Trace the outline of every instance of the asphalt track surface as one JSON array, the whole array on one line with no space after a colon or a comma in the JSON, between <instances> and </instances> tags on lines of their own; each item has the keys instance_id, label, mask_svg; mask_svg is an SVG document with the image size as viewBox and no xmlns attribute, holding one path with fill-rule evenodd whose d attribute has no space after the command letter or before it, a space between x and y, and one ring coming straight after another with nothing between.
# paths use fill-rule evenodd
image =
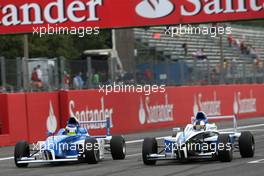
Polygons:
<instances>
[{"instance_id":1,"label":"asphalt track surface","mask_svg":"<svg viewBox=\"0 0 264 176\"><path fill-rule=\"evenodd\" d=\"M125 139L128 141L127 146L127 156L125 160L117 161L113 161L110 156L109 156L99 163L95 165L90 165L83 163L74 164L72 163L60 165L38 164L32 164L27 168L16 168L16 167L12 158L14 147L4 147L0 148L0 175L5 176L13 175L42 176L56 175L63 176L67 175L78 176L118 176L122 175L127 176L157 176L205 176L263 176L264 170L264 118L255 118L253 119L239 120L238 124L240 128L239 131L251 131L254 135L256 143L256 149L254 158L241 158L239 153L235 153L233 161L228 163L222 163L218 161L208 161L198 162L180 163L176 161L158 161L155 166L145 166L142 161L141 154L142 143L140 139L147 137L159 137L171 135L171 129L166 129L142 133L125 135ZM233 125L229 122L221 122L217 125L222 129L230 128Z\"/></svg>"}]
</instances>

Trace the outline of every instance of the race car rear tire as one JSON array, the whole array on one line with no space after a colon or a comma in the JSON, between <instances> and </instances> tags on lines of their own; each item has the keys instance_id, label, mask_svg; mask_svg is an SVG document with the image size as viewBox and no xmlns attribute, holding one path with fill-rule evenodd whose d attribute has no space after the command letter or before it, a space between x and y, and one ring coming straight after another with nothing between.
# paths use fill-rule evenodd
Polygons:
<instances>
[{"instance_id":1,"label":"race car rear tire","mask_svg":"<svg viewBox=\"0 0 264 176\"><path fill-rule=\"evenodd\" d=\"M150 154L157 154L158 150L157 140L154 138L145 138L143 142L142 151L142 155L143 161L145 165L154 165L156 164L156 160L149 160L147 156Z\"/></svg>"},{"instance_id":2,"label":"race car rear tire","mask_svg":"<svg viewBox=\"0 0 264 176\"><path fill-rule=\"evenodd\" d=\"M85 138L84 149L84 160L89 164L97 164L99 160L100 156L99 145L96 139L92 138L87 138L86 140Z\"/></svg>"},{"instance_id":3,"label":"race car rear tire","mask_svg":"<svg viewBox=\"0 0 264 176\"><path fill-rule=\"evenodd\" d=\"M243 132L241 132L241 136L240 136L238 141L239 145L239 148L241 156L245 158L248 157L253 157L255 152L255 144L254 137L251 132L247 131Z\"/></svg>"},{"instance_id":4,"label":"race car rear tire","mask_svg":"<svg viewBox=\"0 0 264 176\"><path fill-rule=\"evenodd\" d=\"M111 153L113 160L121 160L125 159L126 153L126 146L125 139L121 136L112 136L112 139L110 141L110 145Z\"/></svg>"},{"instance_id":5,"label":"race car rear tire","mask_svg":"<svg viewBox=\"0 0 264 176\"><path fill-rule=\"evenodd\" d=\"M15 147L14 153L14 157L15 165L18 167L27 167L28 165L28 163L17 163L18 159L22 158L23 157L29 157L30 155L30 150L28 142L24 141L21 141L17 142L17 143Z\"/></svg>"},{"instance_id":6,"label":"race car rear tire","mask_svg":"<svg viewBox=\"0 0 264 176\"><path fill-rule=\"evenodd\" d=\"M218 159L222 162L231 162L233 158L233 151L232 144L230 140L229 134L220 134L218 137Z\"/></svg>"}]
</instances>

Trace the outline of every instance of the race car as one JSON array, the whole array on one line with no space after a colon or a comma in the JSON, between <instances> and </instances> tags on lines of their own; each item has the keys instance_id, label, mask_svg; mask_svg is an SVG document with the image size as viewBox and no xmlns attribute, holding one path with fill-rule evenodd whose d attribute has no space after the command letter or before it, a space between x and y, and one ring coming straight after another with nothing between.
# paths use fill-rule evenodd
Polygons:
<instances>
[{"instance_id":1,"label":"race car","mask_svg":"<svg viewBox=\"0 0 264 176\"><path fill-rule=\"evenodd\" d=\"M183 131L180 130L180 128L174 128L172 136L165 137L164 140L163 145L159 146L155 138L145 138L143 142L142 151L142 155L143 161L145 165L155 165L157 160L176 160L185 162L191 160L218 160L222 162L228 162L232 161L233 157L233 152L240 152L241 157L253 157L255 150L255 143L253 135L248 131L241 132L237 132L237 125L236 116L229 116L207 117L204 112L198 112L195 118L192 118L192 123L187 125ZM229 119L231 118L233 119L234 129L225 132L219 131L214 123L209 123L208 120L213 119Z\"/></svg>"},{"instance_id":2,"label":"race car","mask_svg":"<svg viewBox=\"0 0 264 176\"><path fill-rule=\"evenodd\" d=\"M47 163L70 162L85 162L91 164L95 164L104 158L105 154L111 154L114 160L121 160L125 159L126 151L126 146L125 139L121 136L110 136L110 119L108 118L105 120L99 121L95 121L83 122L79 123L75 117L70 117L65 128L60 129L56 134L50 136L44 141L39 141L35 146L33 143L33 147L30 147L29 143L25 141L21 141L16 144L14 154L14 159L16 167L27 167L29 163ZM107 134L102 136L90 136L86 128L81 127L81 124L100 124L106 126L107 130Z\"/></svg>"}]
</instances>

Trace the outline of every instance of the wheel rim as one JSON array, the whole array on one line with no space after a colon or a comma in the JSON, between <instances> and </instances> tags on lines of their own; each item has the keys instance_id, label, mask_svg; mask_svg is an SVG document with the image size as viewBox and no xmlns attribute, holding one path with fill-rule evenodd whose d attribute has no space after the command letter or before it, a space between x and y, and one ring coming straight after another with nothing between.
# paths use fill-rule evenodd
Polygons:
<instances>
[{"instance_id":1,"label":"wheel rim","mask_svg":"<svg viewBox=\"0 0 264 176\"><path fill-rule=\"evenodd\" d=\"M252 146L251 147L253 152L255 149L255 145L252 139Z\"/></svg>"},{"instance_id":2,"label":"wheel rim","mask_svg":"<svg viewBox=\"0 0 264 176\"><path fill-rule=\"evenodd\" d=\"M123 149L122 147L123 154L126 154L126 146L124 142L123 145Z\"/></svg>"}]
</instances>

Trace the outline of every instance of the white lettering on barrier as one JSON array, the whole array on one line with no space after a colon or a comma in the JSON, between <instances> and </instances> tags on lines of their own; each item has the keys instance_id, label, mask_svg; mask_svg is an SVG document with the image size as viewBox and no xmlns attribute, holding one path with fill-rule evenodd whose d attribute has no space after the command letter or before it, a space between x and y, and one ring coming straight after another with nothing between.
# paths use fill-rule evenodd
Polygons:
<instances>
[{"instance_id":1,"label":"white lettering on barrier","mask_svg":"<svg viewBox=\"0 0 264 176\"><path fill-rule=\"evenodd\" d=\"M186 0L185 4L180 5L180 12L176 12L178 13L182 16L194 16L198 15L202 12L205 14L209 15L216 14L225 14L236 13L247 12L251 10L256 12L264 9L264 4L260 4L258 0L250 0L248 5L246 2L248 0L192 0ZM176 4L173 4L172 1L168 0L158 1L160 0L143 0L136 6L136 10L137 14L145 18L158 18L165 17L172 13L175 13L176 8L175 7ZM234 5L236 2L236 6ZM225 1L224 3L222 2ZM192 8L189 7L191 6Z\"/></svg>"},{"instance_id":2,"label":"white lettering on barrier","mask_svg":"<svg viewBox=\"0 0 264 176\"><path fill-rule=\"evenodd\" d=\"M146 122L149 124L152 123L165 122L169 121L173 121L173 104L169 104L168 101L168 96L166 93L165 98L165 104L157 104L152 106L150 105L151 103L150 98L148 95L145 99L145 108L144 105L142 98L141 99L139 111L139 120L142 125Z\"/></svg>"},{"instance_id":3,"label":"white lettering on barrier","mask_svg":"<svg viewBox=\"0 0 264 176\"><path fill-rule=\"evenodd\" d=\"M241 92L236 92L234 96L234 103L233 108L235 114L239 113L241 114L246 113L250 113L257 112L257 107L256 109L257 102L256 98L253 97L253 92L251 89L250 93L250 97L248 98L243 98L242 100L241 96Z\"/></svg>"},{"instance_id":4,"label":"white lettering on barrier","mask_svg":"<svg viewBox=\"0 0 264 176\"><path fill-rule=\"evenodd\" d=\"M43 24L44 21L50 24L56 24L65 22L69 20L73 22L92 21L98 21L101 19L97 15L97 7L103 5L103 0L88 0L87 2L79 1L73 1L66 6L65 3L66 0L55 0L57 1L52 1L48 3L45 7L41 7L41 5L37 3L27 3L22 5L18 7L14 4L8 4L4 6L0 6L0 16L2 16L2 19L0 19L0 24L5 26L18 25ZM76 12L84 12L87 14L80 16L76 17ZM57 15L56 17L52 16L55 10ZM22 15L20 17L19 15L21 11ZM34 19L29 17L34 16ZM34 15L31 14L32 11Z\"/></svg>"},{"instance_id":5,"label":"white lettering on barrier","mask_svg":"<svg viewBox=\"0 0 264 176\"><path fill-rule=\"evenodd\" d=\"M194 95L194 104L193 109L194 117L198 111L203 111L208 114L206 115L213 116L221 115L221 101L219 100L217 100L217 95L215 91L214 94L214 98L215 99L211 100L202 101L202 93L199 93L198 95L198 99L196 95Z\"/></svg>"},{"instance_id":6,"label":"white lettering on barrier","mask_svg":"<svg viewBox=\"0 0 264 176\"><path fill-rule=\"evenodd\" d=\"M101 105L100 109L89 109L87 105L84 110L75 110L75 102L74 100L70 100L69 103L69 110L70 116L73 116L77 118L80 122L95 121L100 121L105 120L108 118L110 118L110 123L112 128L113 126L112 119L113 113L113 109L111 108L109 109L104 107L104 97L102 97L101 100ZM88 129L101 129L106 127L106 124L104 123L94 123L92 124L83 124L83 128L84 127Z\"/></svg>"}]
</instances>

